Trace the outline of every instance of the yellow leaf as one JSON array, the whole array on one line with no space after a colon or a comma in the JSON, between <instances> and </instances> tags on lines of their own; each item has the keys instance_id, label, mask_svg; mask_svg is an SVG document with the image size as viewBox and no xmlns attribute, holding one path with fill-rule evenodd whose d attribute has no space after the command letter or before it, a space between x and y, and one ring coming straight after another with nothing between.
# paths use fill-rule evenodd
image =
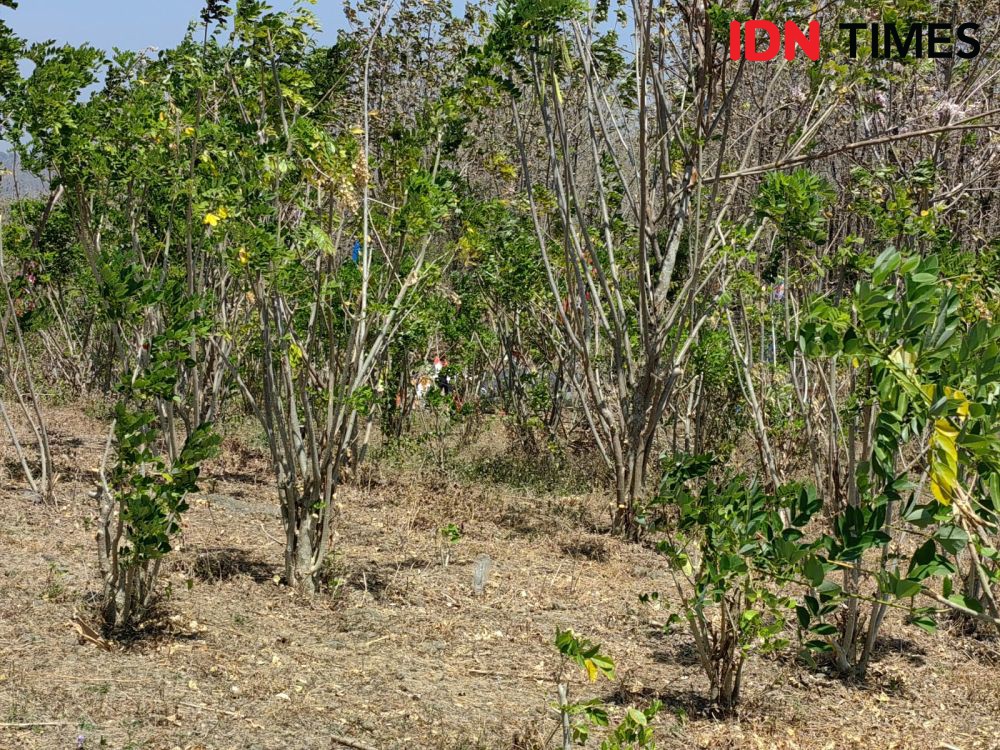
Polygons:
<instances>
[{"instance_id":1,"label":"yellow leaf","mask_svg":"<svg viewBox=\"0 0 1000 750\"><path fill-rule=\"evenodd\" d=\"M591 660L587 659L584 664L589 678L591 682L596 681L598 675L598 671L596 666Z\"/></svg>"},{"instance_id":2,"label":"yellow leaf","mask_svg":"<svg viewBox=\"0 0 1000 750\"><path fill-rule=\"evenodd\" d=\"M912 352L908 351L899 345L889 356L889 360L898 366L906 372L910 372L914 369L916 361L916 357Z\"/></svg>"},{"instance_id":3,"label":"yellow leaf","mask_svg":"<svg viewBox=\"0 0 1000 750\"><path fill-rule=\"evenodd\" d=\"M930 438L930 459L929 464L932 493L938 501L945 505L949 505L952 501L958 486L958 463L957 442L958 431L946 418L938 418L934 424L934 429Z\"/></svg>"},{"instance_id":4,"label":"yellow leaf","mask_svg":"<svg viewBox=\"0 0 1000 750\"><path fill-rule=\"evenodd\" d=\"M297 343L293 342L289 346L289 363L293 369L297 369L303 358L303 350Z\"/></svg>"},{"instance_id":5,"label":"yellow leaf","mask_svg":"<svg viewBox=\"0 0 1000 750\"><path fill-rule=\"evenodd\" d=\"M224 207L220 207L216 212L220 219L226 219L229 215L227 209Z\"/></svg>"},{"instance_id":6,"label":"yellow leaf","mask_svg":"<svg viewBox=\"0 0 1000 750\"><path fill-rule=\"evenodd\" d=\"M195 129L194 128L189 126L184 129L184 135L189 136L193 135L195 131Z\"/></svg>"},{"instance_id":7,"label":"yellow leaf","mask_svg":"<svg viewBox=\"0 0 1000 750\"><path fill-rule=\"evenodd\" d=\"M938 483L935 479L932 478L931 483L931 491L935 498L943 505L948 506L951 502L951 498L949 493L945 491L944 487Z\"/></svg>"},{"instance_id":8,"label":"yellow leaf","mask_svg":"<svg viewBox=\"0 0 1000 750\"><path fill-rule=\"evenodd\" d=\"M940 418L935 421L935 433L939 440L947 440L953 446L958 434L958 429L953 426L947 419Z\"/></svg>"},{"instance_id":9,"label":"yellow leaf","mask_svg":"<svg viewBox=\"0 0 1000 750\"><path fill-rule=\"evenodd\" d=\"M351 129L351 133L357 135L361 135L365 132L363 128L358 127Z\"/></svg>"},{"instance_id":10,"label":"yellow leaf","mask_svg":"<svg viewBox=\"0 0 1000 750\"><path fill-rule=\"evenodd\" d=\"M968 399L962 391L945 386L945 394L948 398L959 402L956 410L956 414L964 419L970 415L970 404Z\"/></svg>"}]
</instances>

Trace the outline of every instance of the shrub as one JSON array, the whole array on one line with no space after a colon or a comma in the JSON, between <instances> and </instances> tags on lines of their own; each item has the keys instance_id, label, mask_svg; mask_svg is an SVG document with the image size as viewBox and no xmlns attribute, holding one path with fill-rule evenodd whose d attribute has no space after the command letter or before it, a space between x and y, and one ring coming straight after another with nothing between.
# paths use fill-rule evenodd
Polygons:
<instances>
[{"instance_id":1,"label":"shrub","mask_svg":"<svg viewBox=\"0 0 1000 750\"><path fill-rule=\"evenodd\" d=\"M701 667L710 681L710 699L727 712L739 702L745 661L750 652L767 653L783 648L789 641L782 635L789 615L794 607L793 598L776 593L777 587L794 578L798 566L812 548L802 540L802 529L822 505L812 486L787 485L771 496L745 477L737 476L717 482L706 477L718 463L714 457L678 455L664 460L657 502L674 508L679 515L674 529L666 529L667 539L657 546L666 557L675 586L679 611L671 613L667 626L684 622L692 636ZM782 520L782 510L791 518L788 528Z\"/></svg>"}]
</instances>

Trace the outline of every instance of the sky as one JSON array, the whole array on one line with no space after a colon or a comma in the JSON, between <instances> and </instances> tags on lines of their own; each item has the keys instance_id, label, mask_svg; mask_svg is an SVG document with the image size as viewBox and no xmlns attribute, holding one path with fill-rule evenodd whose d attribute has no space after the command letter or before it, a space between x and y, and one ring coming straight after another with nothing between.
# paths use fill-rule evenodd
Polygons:
<instances>
[{"instance_id":1,"label":"sky","mask_svg":"<svg viewBox=\"0 0 1000 750\"><path fill-rule=\"evenodd\" d=\"M144 49L151 46L162 49L174 46L181 40L191 20L197 19L204 4L203 0L18 0L19 6L16 11L0 6L0 17L20 36L32 41L54 40L75 45L86 43L107 51L115 47L126 49ZM333 41L337 30L343 23L341 0L318 0L312 9L324 28L320 40ZM277 9L287 9L293 5L293 0L270 0L270 4Z\"/></svg>"}]
</instances>

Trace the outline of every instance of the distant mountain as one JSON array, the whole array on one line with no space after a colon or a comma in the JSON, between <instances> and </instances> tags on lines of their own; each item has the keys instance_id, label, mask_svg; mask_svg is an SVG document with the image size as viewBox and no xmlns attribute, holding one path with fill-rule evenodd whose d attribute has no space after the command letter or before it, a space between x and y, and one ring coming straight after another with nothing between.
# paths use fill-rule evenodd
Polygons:
<instances>
[{"instance_id":1,"label":"distant mountain","mask_svg":"<svg viewBox=\"0 0 1000 750\"><path fill-rule=\"evenodd\" d=\"M0 200L10 200L17 196L24 197L38 196L47 192L47 183L36 176L21 170L16 155L9 153L0 153Z\"/></svg>"}]
</instances>

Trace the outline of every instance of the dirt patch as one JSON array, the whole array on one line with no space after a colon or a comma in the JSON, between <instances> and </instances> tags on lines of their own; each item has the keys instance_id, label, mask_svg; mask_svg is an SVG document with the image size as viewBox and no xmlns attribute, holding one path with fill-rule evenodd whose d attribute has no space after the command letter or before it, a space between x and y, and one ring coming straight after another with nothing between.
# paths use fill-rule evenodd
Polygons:
<instances>
[{"instance_id":1,"label":"dirt patch","mask_svg":"<svg viewBox=\"0 0 1000 750\"><path fill-rule=\"evenodd\" d=\"M746 701L737 717L717 721L704 700L706 686L683 630L666 636L658 624L665 615L640 605L639 594L668 588L662 561L649 549L580 530L578 519L603 516L600 496L544 497L414 475L383 475L340 492L335 547L323 596L303 602L280 584L283 533L263 461L250 454L218 462L186 517L179 548L167 566L166 628L154 637L109 653L79 641L68 620L97 588L90 468L97 465L106 435L103 424L71 410L61 412L57 463L76 462L64 472L57 508L34 504L12 478L0 489L4 510L0 517L0 724L44 723L33 728L0 727L0 749L72 748L83 734L87 748L329 749L332 734L350 736L380 749L554 748L554 631L569 627L602 644L620 668L616 684L571 683L574 698L600 697L611 704L613 717L657 697L664 702L656 741L661 748L878 748L1000 748L1000 689L996 678L997 644L972 634L932 635L890 619L867 684L853 685L805 670L787 658L753 659L748 666ZM472 590L476 559L483 554L494 562L483 594ZM462 536L442 553L441 526L460 525Z\"/></svg>"},{"instance_id":2,"label":"dirt patch","mask_svg":"<svg viewBox=\"0 0 1000 750\"><path fill-rule=\"evenodd\" d=\"M598 562L607 562L610 556L609 546L606 538L593 535L579 535L561 541L560 548L563 553L573 558Z\"/></svg>"}]
</instances>

